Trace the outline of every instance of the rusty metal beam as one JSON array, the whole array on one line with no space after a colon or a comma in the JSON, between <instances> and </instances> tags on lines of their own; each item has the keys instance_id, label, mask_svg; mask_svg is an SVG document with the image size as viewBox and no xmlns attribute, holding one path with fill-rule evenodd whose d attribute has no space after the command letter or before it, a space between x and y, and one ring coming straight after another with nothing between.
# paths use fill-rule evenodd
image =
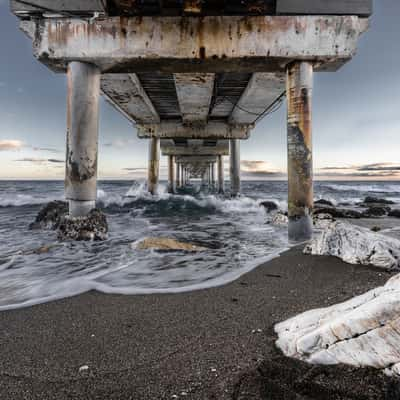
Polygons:
<instances>
[{"instance_id":1,"label":"rusty metal beam","mask_svg":"<svg viewBox=\"0 0 400 400\"><path fill-rule=\"evenodd\" d=\"M106 74L102 76L101 85L102 94L109 103L131 121L134 121L138 123L156 123L160 122L160 118L152 103L142 86L138 78L135 74Z\"/></svg>"},{"instance_id":2,"label":"rusty metal beam","mask_svg":"<svg viewBox=\"0 0 400 400\"><path fill-rule=\"evenodd\" d=\"M211 101L213 95L214 81L215 74L174 74L176 90L183 122L186 123L195 123L206 124L209 112Z\"/></svg>"},{"instance_id":3,"label":"rusty metal beam","mask_svg":"<svg viewBox=\"0 0 400 400\"><path fill-rule=\"evenodd\" d=\"M96 64L103 72L122 73L133 73L152 70L175 73L194 72L272 72L285 71L286 65L296 60L313 61L316 70L335 70L354 56L359 36L368 28L368 20L352 16L272 16L232 17L173 17L169 18L157 17L108 18L91 21L78 19L52 19L21 21L21 28L34 39L34 52L37 58L56 71L65 71L68 62L77 60Z\"/></svg>"},{"instance_id":4,"label":"rusty metal beam","mask_svg":"<svg viewBox=\"0 0 400 400\"><path fill-rule=\"evenodd\" d=\"M313 69L312 64L305 62L295 63L288 67L287 76L287 86L288 118L287 125L288 147L288 194L289 240L292 242L304 242L311 239L313 230L312 214L313 206L312 126L312 103Z\"/></svg>"}]
</instances>

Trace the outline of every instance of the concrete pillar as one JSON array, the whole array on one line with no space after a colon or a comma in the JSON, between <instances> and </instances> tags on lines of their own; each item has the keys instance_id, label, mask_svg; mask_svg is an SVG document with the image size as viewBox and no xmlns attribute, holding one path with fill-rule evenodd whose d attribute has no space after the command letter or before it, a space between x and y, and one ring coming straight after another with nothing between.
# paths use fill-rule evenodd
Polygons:
<instances>
[{"instance_id":1,"label":"concrete pillar","mask_svg":"<svg viewBox=\"0 0 400 400\"><path fill-rule=\"evenodd\" d=\"M240 171L240 143L239 139L230 139L230 170L231 192L231 196L235 197L240 195L241 188Z\"/></svg>"},{"instance_id":2,"label":"concrete pillar","mask_svg":"<svg viewBox=\"0 0 400 400\"><path fill-rule=\"evenodd\" d=\"M152 195L156 195L158 190L159 176L160 149L160 139L154 137L150 139L149 148L148 172L148 190Z\"/></svg>"},{"instance_id":3,"label":"concrete pillar","mask_svg":"<svg viewBox=\"0 0 400 400\"><path fill-rule=\"evenodd\" d=\"M214 161L211 165L211 175L212 187L215 188L216 177L215 174L215 165Z\"/></svg>"},{"instance_id":4,"label":"concrete pillar","mask_svg":"<svg viewBox=\"0 0 400 400\"><path fill-rule=\"evenodd\" d=\"M67 112L67 145L65 191L69 206L69 215L73 217L85 216L96 207L97 187L97 165L100 85L100 71L95 65L78 62L71 62L68 67L67 77L68 83Z\"/></svg>"},{"instance_id":5,"label":"concrete pillar","mask_svg":"<svg viewBox=\"0 0 400 400\"><path fill-rule=\"evenodd\" d=\"M312 239L313 225L312 219L313 199L313 177L312 154L312 98L313 76L313 67L311 63L307 62L295 62L290 65L287 70L287 97L288 107L287 124L288 146L288 206L289 226L288 233L290 242L304 242Z\"/></svg>"},{"instance_id":6,"label":"concrete pillar","mask_svg":"<svg viewBox=\"0 0 400 400\"><path fill-rule=\"evenodd\" d=\"M176 163L176 186L177 188L180 187L180 164L178 163Z\"/></svg>"},{"instance_id":7,"label":"concrete pillar","mask_svg":"<svg viewBox=\"0 0 400 400\"><path fill-rule=\"evenodd\" d=\"M224 170L223 157L224 156L220 155L218 157L218 193L223 194L224 192Z\"/></svg>"},{"instance_id":8,"label":"concrete pillar","mask_svg":"<svg viewBox=\"0 0 400 400\"><path fill-rule=\"evenodd\" d=\"M174 169L174 156L170 155L169 157L168 155L168 192L172 194L173 193L175 192L175 183L174 178L175 180Z\"/></svg>"}]
</instances>

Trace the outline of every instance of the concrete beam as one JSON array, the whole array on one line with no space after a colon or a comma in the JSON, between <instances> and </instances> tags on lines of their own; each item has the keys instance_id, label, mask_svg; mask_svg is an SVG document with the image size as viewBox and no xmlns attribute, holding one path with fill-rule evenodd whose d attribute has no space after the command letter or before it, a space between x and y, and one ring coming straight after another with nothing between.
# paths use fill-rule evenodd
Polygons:
<instances>
[{"instance_id":1,"label":"concrete beam","mask_svg":"<svg viewBox=\"0 0 400 400\"><path fill-rule=\"evenodd\" d=\"M157 112L142 86L136 74L106 74L102 76L101 85L102 94L109 103L120 112L129 120L139 123L160 123L160 118Z\"/></svg>"},{"instance_id":2,"label":"concrete beam","mask_svg":"<svg viewBox=\"0 0 400 400\"><path fill-rule=\"evenodd\" d=\"M263 73L254 73L248 85L236 106L235 106L229 119L229 122L233 124L253 124L275 101L280 96L285 92L285 74Z\"/></svg>"},{"instance_id":3,"label":"concrete beam","mask_svg":"<svg viewBox=\"0 0 400 400\"><path fill-rule=\"evenodd\" d=\"M180 156L176 157L176 162L183 164L187 164L208 163L213 163L217 162L217 156Z\"/></svg>"},{"instance_id":4,"label":"concrete beam","mask_svg":"<svg viewBox=\"0 0 400 400\"><path fill-rule=\"evenodd\" d=\"M209 112L214 86L215 74L174 74L175 85L178 99L183 121L185 123L206 123Z\"/></svg>"},{"instance_id":5,"label":"concrete beam","mask_svg":"<svg viewBox=\"0 0 400 400\"><path fill-rule=\"evenodd\" d=\"M171 73L228 72L284 72L288 64L296 60L313 61L315 70L335 70L354 56L359 37L368 27L368 19L360 18L356 16L255 16L249 17L233 16L213 17L141 17L121 18L117 17L91 20L73 19L45 19L21 21L21 28L33 38L35 57L55 70L65 71L69 61L82 61L96 64L103 73L133 73L152 70Z\"/></svg>"},{"instance_id":6,"label":"concrete beam","mask_svg":"<svg viewBox=\"0 0 400 400\"><path fill-rule=\"evenodd\" d=\"M248 139L250 134L250 129L254 126L250 125L232 125L222 122L209 122L205 127L187 126L181 123L171 122L162 122L159 124L143 124L137 126L139 138L147 138L156 137L164 139L184 138L189 139Z\"/></svg>"},{"instance_id":7,"label":"concrete beam","mask_svg":"<svg viewBox=\"0 0 400 400\"><path fill-rule=\"evenodd\" d=\"M174 141L170 139L171 140L161 140L161 150L163 156L185 156L208 155L229 155L229 141L225 140L218 140L215 146L205 146L203 140L188 140L188 146L183 147L175 145Z\"/></svg>"},{"instance_id":8,"label":"concrete beam","mask_svg":"<svg viewBox=\"0 0 400 400\"><path fill-rule=\"evenodd\" d=\"M64 14L75 14L79 15L86 14L93 14L96 12L105 13L105 2L101 0L32 0L26 1L11 0L10 5L11 11L18 16L23 16L29 14L45 13Z\"/></svg>"}]
</instances>

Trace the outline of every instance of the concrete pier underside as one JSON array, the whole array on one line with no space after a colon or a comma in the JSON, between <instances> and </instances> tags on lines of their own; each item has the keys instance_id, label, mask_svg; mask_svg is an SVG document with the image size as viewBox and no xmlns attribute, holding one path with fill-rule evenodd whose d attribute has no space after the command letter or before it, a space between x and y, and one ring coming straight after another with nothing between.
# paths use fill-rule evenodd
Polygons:
<instances>
[{"instance_id":1,"label":"concrete pier underside","mask_svg":"<svg viewBox=\"0 0 400 400\"><path fill-rule=\"evenodd\" d=\"M149 140L149 192L156 194L159 172L159 148L169 161L169 190L184 185L191 178L206 178L211 186L215 180L215 169L218 162L218 192L224 192L223 157L230 155L231 195L240 194L240 140L248 139L253 128L288 94L289 237L295 241L303 241L311 238L312 186L311 106L312 71L335 71L354 56L360 35L368 28L368 16L372 13L370 0L361 0L357 2L335 1L323 6L315 6L304 0L257 1L241 2L234 7L230 5L223 10L210 6L209 2L181 2L173 9L152 11L148 1L111 2L92 0L64 2L58 1L32 0L36 7L12 0L12 10L20 17L22 30L32 38L35 56L55 72L73 71L74 65L89 66L101 79L99 91L112 106L137 126L138 137ZM89 121L83 128L82 136L92 142L74 143L77 128L72 127L67 144L80 154L90 148L90 161L96 158L93 143L98 141L94 120L98 111L92 99L81 111L75 105L69 110L70 121L75 121L82 114ZM78 211L71 202L71 214L84 215L95 204L95 174L82 181L75 179L71 169L76 161L72 156L71 162L67 159L67 196L71 201L91 201ZM85 103L86 94L76 89L71 91L74 101ZM94 83L84 81L84 85L94 97Z\"/></svg>"}]
</instances>

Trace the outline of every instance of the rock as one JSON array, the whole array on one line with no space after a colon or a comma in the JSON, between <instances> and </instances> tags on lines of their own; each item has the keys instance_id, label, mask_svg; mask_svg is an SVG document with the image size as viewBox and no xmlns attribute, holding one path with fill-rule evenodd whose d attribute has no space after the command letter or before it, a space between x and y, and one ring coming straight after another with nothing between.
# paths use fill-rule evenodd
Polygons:
<instances>
[{"instance_id":1,"label":"rock","mask_svg":"<svg viewBox=\"0 0 400 400\"><path fill-rule=\"evenodd\" d=\"M395 210L391 210L388 214L388 216L393 217L400 218L400 209L393 209Z\"/></svg>"},{"instance_id":2,"label":"rock","mask_svg":"<svg viewBox=\"0 0 400 400\"><path fill-rule=\"evenodd\" d=\"M376 232L378 232L382 230L382 228L378 226L373 226L371 229L371 231Z\"/></svg>"},{"instance_id":3,"label":"rock","mask_svg":"<svg viewBox=\"0 0 400 400\"><path fill-rule=\"evenodd\" d=\"M105 214L100 210L94 209L85 217L81 217L73 218L69 216L65 216L61 221L58 230L58 237L62 240L76 240L80 241L95 240L95 241L107 239L108 226Z\"/></svg>"},{"instance_id":4,"label":"rock","mask_svg":"<svg viewBox=\"0 0 400 400\"><path fill-rule=\"evenodd\" d=\"M318 207L319 206L325 206L334 207L334 205L331 201L324 199L320 199L316 201L315 200L314 205Z\"/></svg>"},{"instance_id":5,"label":"rock","mask_svg":"<svg viewBox=\"0 0 400 400\"><path fill-rule=\"evenodd\" d=\"M264 207L265 208L267 212L269 212L273 211L278 210L278 206L275 202L271 201L264 201L260 203L259 204L259 205Z\"/></svg>"},{"instance_id":6,"label":"rock","mask_svg":"<svg viewBox=\"0 0 400 400\"><path fill-rule=\"evenodd\" d=\"M367 196L364 200L364 203L367 204L378 204L383 205L381 204L392 205L396 203L393 201L381 198L379 198L371 196Z\"/></svg>"},{"instance_id":7,"label":"rock","mask_svg":"<svg viewBox=\"0 0 400 400\"><path fill-rule=\"evenodd\" d=\"M57 244L51 244L49 245L45 245L38 248L33 249L24 251L20 254L26 255L30 255L34 254L38 255L45 254L49 253L53 248L56 248L61 246L63 245Z\"/></svg>"},{"instance_id":8,"label":"rock","mask_svg":"<svg viewBox=\"0 0 400 400\"><path fill-rule=\"evenodd\" d=\"M280 226L284 226L288 225L288 216L281 212L277 212L272 218L272 219L270 223L273 225Z\"/></svg>"},{"instance_id":9,"label":"rock","mask_svg":"<svg viewBox=\"0 0 400 400\"><path fill-rule=\"evenodd\" d=\"M329 365L341 363L357 367L371 367L382 370L388 374L400 376L400 274L390 279L386 285L370 291L343 303L324 308L308 311L275 326L275 330L278 335L277 345L287 356L297 358L315 364L322 364Z\"/></svg>"},{"instance_id":10,"label":"rock","mask_svg":"<svg viewBox=\"0 0 400 400\"><path fill-rule=\"evenodd\" d=\"M208 250L207 248L188 243L180 242L174 239L168 238L153 238L149 237L142 240L135 244L136 248L140 250L144 250L153 249L161 251L182 251L195 252Z\"/></svg>"},{"instance_id":11,"label":"rock","mask_svg":"<svg viewBox=\"0 0 400 400\"><path fill-rule=\"evenodd\" d=\"M331 217L338 218L359 219L363 216L362 213L354 210L348 209L343 209L332 207L321 207L323 208L318 208L314 211L314 215L323 214L329 214L333 216Z\"/></svg>"},{"instance_id":12,"label":"rock","mask_svg":"<svg viewBox=\"0 0 400 400\"><path fill-rule=\"evenodd\" d=\"M391 210L390 207L380 206L372 206L362 213L363 217L367 218L371 218L384 216L388 214Z\"/></svg>"},{"instance_id":13,"label":"rock","mask_svg":"<svg viewBox=\"0 0 400 400\"><path fill-rule=\"evenodd\" d=\"M326 214L323 213L319 214L313 215L313 220L315 228L320 229L324 229L328 227L335 219L333 218L331 214Z\"/></svg>"},{"instance_id":14,"label":"rock","mask_svg":"<svg viewBox=\"0 0 400 400\"><path fill-rule=\"evenodd\" d=\"M372 232L369 229L353 225L347 222L339 221L335 221L328 226L320 235L316 235L308 245L304 249L304 254L321 255L329 255L338 257L348 263L353 264L372 265L386 269L400 269L400 240L380 234Z\"/></svg>"},{"instance_id":15,"label":"rock","mask_svg":"<svg viewBox=\"0 0 400 400\"><path fill-rule=\"evenodd\" d=\"M29 225L29 229L57 229L60 223L62 218L68 214L68 206L67 202L59 201L52 201L42 208L39 212L34 222Z\"/></svg>"}]
</instances>

